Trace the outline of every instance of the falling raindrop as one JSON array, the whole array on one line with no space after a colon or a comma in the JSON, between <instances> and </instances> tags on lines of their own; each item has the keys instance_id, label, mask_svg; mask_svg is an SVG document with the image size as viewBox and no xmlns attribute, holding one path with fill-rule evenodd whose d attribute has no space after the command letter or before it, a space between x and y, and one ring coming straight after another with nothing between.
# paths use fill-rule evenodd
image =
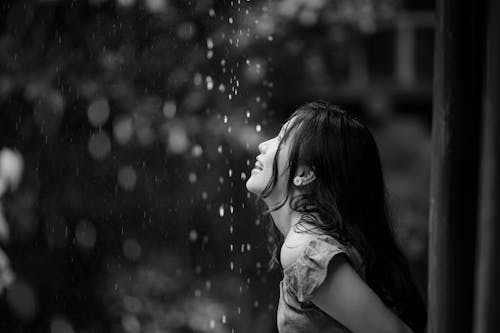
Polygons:
<instances>
[{"instance_id":1,"label":"falling raindrop","mask_svg":"<svg viewBox=\"0 0 500 333\"><path fill-rule=\"evenodd\" d=\"M198 238L198 234L196 230L191 230L189 234L189 238L191 242L196 242L196 241Z\"/></svg>"},{"instance_id":2,"label":"falling raindrop","mask_svg":"<svg viewBox=\"0 0 500 333\"><path fill-rule=\"evenodd\" d=\"M113 122L113 131L114 137L117 142L121 144L125 144L131 140L133 133L133 123L131 118L129 117L122 117L124 118L119 118Z\"/></svg>"},{"instance_id":3,"label":"falling raindrop","mask_svg":"<svg viewBox=\"0 0 500 333\"><path fill-rule=\"evenodd\" d=\"M95 244L97 235L96 230L93 224L85 220L82 220L77 224L75 232L75 236L77 244L82 248L86 250L90 250L93 249Z\"/></svg>"},{"instance_id":4,"label":"falling raindrop","mask_svg":"<svg viewBox=\"0 0 500 333\"><path fill-rule=\"evenodd\" d=\"M63 318L57 317L52 319L50 326L50 333L73 333L75 332L70 322Z\"/></svg>"},{"instance_id":5,"label":"falling raindrop","mask_svg":"<svg viewBox=\"0 0 500 333\"><path fill-rule=\"evenodd\" d=\"M207 90L213 90L214 83L212 78L211 76L207 76L206 79Z\"/></svg>"},{"instance_id":6,"label":"falling raindrop","mask_svg":"<svg viewBox=\"0 0 500 333\"><path fill-rule=\"evenodd\" d=\"M101 160L105 158L109 154L111 150L111 142L106 132L102 131L92 135L89 139L88 148L91 155L93 157L97 160Z\"/></svg>"},{"instance_id":7,"label":"falling raindrop","mask_svg":"<svg viewBox=\"0 0 500 333\"><path fill-rule=\"evenodd\" d=\"M140 244L135 240L136 239L130 238L124 241L122 248L123 252L126 258L132 261L137 261L140 257L142 252L142 248Z\"/></svg>"},{"instance_id":8,"label":"falling raindrop","mask_svg":"<svg viewBox=\"0 0 500 333\"><path fill-rule=\"evenodd\" d=\"M199 157L203 154L203 150L201 146L199 145L194 145L192 148L192 155L195 157Z\"/></svg>"},{"instance_id":9,"label":"falling raindrop","mask_svg":"<svg viewBox=\"0 0 500 333\"><path fill-rule=\"evenodd\" d=\"M193 184L197 182L197 177L196 173L192 172L191 172L188 177L190 183Z\"/></svg>"},{"instance_id":10,"label":"falling raindrop","mask_svg":"<svg viewBox=\"0 0 500 333\"><path fill-rule=\"evenodd\" d=\"M219 208L219 213L220 217L224 217L224 212L225 214L224 210L224 206L222 204Z\"/></svg>"},{"instance_id":11,"label":"falling raindrop","mask_svg":"<svg viewBox=\"0 0 500 333\"><path fill-rule=\"evenodd\" d=\"M196 73L194 77L194 83L197 87L198 86L202 84L202 79L203 81L202 75L200 73Z\"/></svg>"},{"instance_id":12,"label":"falling raindrop","mask_svg":"<svg viewBox=\"0 0 500 333\"><path fill-rule=\"evenodd\" d=\"M175 116L176 112L176 105L174 101L166 101L163 107L163 113L166 118L172 118Z\"/></svg>"},{"instance_id":13,"label":"falling raindrop","mask_svg":"<svg viewBox=\"0 0 500 333\"><path fill-rule=\"evenodd\" d=\"M135 186L137 178L136 172L134 168L131 166L125 166L120 169L118 173L118 183L123 189L128 190L133 190Z\"/></svg>"},{"instance_id":14,"label":"falling raindrop","mask_svg":"<svg viewBox=\"0 0 500 333\"><path fill-rule=\"evenodd\" d=\"M110 114L110 109L109 104L106 98L98 98L89 105L87 113L89 122L95 127L98 127L104 125L108 119Z\"/></svg>"}]
</instances>

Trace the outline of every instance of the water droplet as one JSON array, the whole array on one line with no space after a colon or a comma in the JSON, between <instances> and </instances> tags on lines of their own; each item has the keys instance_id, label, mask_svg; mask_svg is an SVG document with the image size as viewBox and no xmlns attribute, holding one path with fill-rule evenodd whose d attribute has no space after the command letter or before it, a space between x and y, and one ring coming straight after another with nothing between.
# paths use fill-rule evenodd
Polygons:
<instances>
[{"instance_id":1,"label":"water droplet","mask_svg":"<svg viewBox=\"0 0 500 333\"><path fill-rule=\"evenodd\" d=\"M214 82L211 76L207 76L206 78L206 82L207 90L213 90Z\"/></svg>"},{"instance_id":2,"label":"water droplet","mask_svg":"<svg viewBox=\"0 0 500 333\"><path fill-rule=\"evenodd\" d=\"M140 244L135 239L131 238L128 239L124 241L122 248L123 252L126 258L132 261L137 261L140 257L142 252L142 248Z\"/></svg>"},{"instance_id":3,"label":"water droplet","mask_svg":"<svg viewBox=\"0 0 500 333\"><path fill-rule=\"evenodd\" d=\"M228 20L230 24L233 24L234 22L233 18L231 17L230 16L229 20Z\"/></svg>"},{"instance_id":4,"label":"water droplet","mask_svg":"<svg viewBox=\"0 0 500 333\"><path fill-rule=\"evenodd\" d=\"M52 319L50 326L50 332L53 333L73 333L75 332L70 322L69 322L64 318L58 317L56 317Z\"/></svg>"},{"instance_id":5,"label":"water droplet","mask_svg":"<svg viewBox=\"0 0 500 333\"><path fill-rule=\"evenodd\" d=\"M113 126L113 132L115 140L121 144L125 144L131 140L133 133L133 128L134 130L132 119L128 117L123 117L125 118L119 118L114 121Z\"/></svg>"},{"instance_id":6,"label":"water droplet","mask_svg":"<svg viewBox=\"0 0 500 333\"><path fill-rule=\"evenodd\" d=\"M194 84L197 86L201 85L203 79L201 74L200 73L196 73L194 77Z\"/></svg>"},{"instance_id":7,"label":"water droplet","mask_svg":"<svg viewBox=\"0 0 500 333\"><path fill-rule=\"evenodd\" d=\"M196 183L197 179L197 177L196 173L192 172L191 172L188 177L190 183L192 184Z\"/></svg>"},{"instance_id":8,"label":"water droplet","mask_svg":"<svg viewBox=\"0 0 500 333\"><path fill-rule=\"evenodd\" d=\"M106 98L98 98L91 103L88 108L87 114L89 122L95 127L98 127L104 125L108 119L110 114L110 109L108 101Z\"/></svg>"},{"instance_id":9,"label":"water droplet","mask_svg":"<svg viewBox=\"0 0 500 333\"><path fill-rule=\"evenodd\" d=\"M223 122L226 124L228 120L228 116L226 115L224 115Z\"/></svg>"},{"instance_id":10,"label":"water droplet","mask_svg":"<svg viewBox=\"0 0 500 333\"><path fill-rule=\"evenodd\" d=\"M123 189L128 190L133 190L136 184L137 176L135 169L131 166L125 166L120 169L118 173L118 183Z\"/></svg>"},{"instance_id":11,"label":"water droplet","mask_svg":"<svg viewBox=\"0 0 500 333\"><path fill-rule=\"evenodd\" d=\"M88 147L90 154L97 160L101 160L109 154L111 150L111 142L106 132L100 132L92 135L89 140Z\"/></svg>"},{"instance_id":12,"label":"water droplet","mask_svg":"<svg viewBox=\"0 0 500 333\"><path fill-rule=\"evenodd\" d=\"M211 38L207 38L207 45L208 49L212 49L214 47L214 43L212 39Z\"/></svg>"},{"instance_id":13,"label":"water droplet","mask_svg":"<svg viewBox=\"0 0 500 333\"><path fill-rule=\"evenodd\" d=\"M202 147L199 145L194 145L192 149L192 155L195 157L200 157L202 155L203 151Z\"/></svg>"},{"instance_id":14,"label":"water droplet","mask_svg":"<svg viewBox=\"0 0 500 333\"><path fill-rule=\"evenodd\" d=\"M226 317L224 314L222 317L222 323L225 324L226 322Z\"/></svg>"},{"instance_id":15,"label":"water droplet","mask_svg":"<svg viewBox=\"0 0 500 333\"><path fill-rule=\"evenodd\" d=\"M241 174L241 179L244 180L246 179L246 175L243 171Z\"/></svg>"},{"instance_id":16,"label":"water droplet","mask_svg":"<svg viewBox=\"0 0 500 333\"><path fill-rule=\"evenodd\" d=\"M175 102L170 100L171 101L166 101L163 107L163 112L164 116L168 118L172 118L175 116L176 112L176 106Z\"/></svg>"},{"instance_id":17,"label":"water droplet","mask_svg":"<svg viewBox=\"0 0 500 333\"><path fill-rule=\"evenodd\" d=\"M220 154L222 154L223 150L222 146L220 144L217 148L217 152Z\"/></svg>"},{"instance_id":18,"label":"water droplet","mask_svg":"<svg viewBox=\"0 0 500 333\"><path fill-rule=\"evenodd\" d=\"M215 16L215 12L214 9L210 9L209 12L209 16L211 17Z\"/></svg>"},{"instance_id":19,"label":"water droplet","mask_svg":"<svg viewBox=\"0 0 500 333\"><path fill-rule=\"evenodd\" d=\"M220 217L223 217L224 215L224 207L222 204L219 208L219 213Z\"/></svg>"},{"instance_id":20,"label":"water droplet","mask_svg":"<svg viewBox=\"0 0 500 333\"><path fill-rule=\"evenodd\" d=\"M256 130L257 132L261 132L261 128L262 129L260 124L256 125Z\"/></svg>"},{"instance_id":21,"label":"water droplet","mask_svg":"<svg viewBox=\"0 0 500 333\"><path fill-rule=\"evenodd\" d=\"M75 231L75 236L77 244L81 247L87 250L93 249L95 244L97 235L96 230L93 224L85 220L81 220L78 224Z\"/></svg>"},{"instance_id":22,"label":"water droplet","mask_svg":"<svg viewBox=\"0 0 500 333\"><path fill-rule=\"evenodd\" d=\"M198 234L196 230L191 230L189 234L189 238L191 242L196 242L196 241L198 238Z\"/></svg>"}]
</instances>

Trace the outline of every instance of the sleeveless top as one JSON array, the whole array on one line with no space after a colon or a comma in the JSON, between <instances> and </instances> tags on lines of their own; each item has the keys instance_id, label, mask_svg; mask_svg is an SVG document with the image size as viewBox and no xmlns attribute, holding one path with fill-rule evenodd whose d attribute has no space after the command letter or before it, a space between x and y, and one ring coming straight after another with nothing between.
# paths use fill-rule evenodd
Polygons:
<instances>
[{"instance_id":1,"label":"sleeveless top","mask_svg":"<svg viewBox=\"0 0 500 333\"><path fill-rule=\"evenodd\" d=\"M283 278L280 282L280 295L277 313L277 325L279 333L298 333L313 332L317 333L326 332L331 333L352 332L343 325L311 302L315 292L326 278L328 264L335 255L344 254L356 272L365 280L364 268L361 257L356 249L351 246L344 246L330 235L317 235L319 236L309 241L295 262L283 270Z\"/></svg>"}]
</instances>

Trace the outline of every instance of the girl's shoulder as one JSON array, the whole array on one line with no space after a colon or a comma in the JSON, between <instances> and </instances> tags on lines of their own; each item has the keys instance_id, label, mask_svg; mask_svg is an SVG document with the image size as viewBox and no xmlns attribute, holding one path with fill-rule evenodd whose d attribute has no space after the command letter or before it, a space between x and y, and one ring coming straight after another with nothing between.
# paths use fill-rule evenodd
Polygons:
<instances>
[{"instance_id":1,"label":"girl's shoulder","mask_svg":"<svg viewBox=\"0 0 500 333\"><path fill-rule=\"evenodd\" d=\"M285 282L285 287L296 295L297 299L302 302L310 300L315 292L325 279L327 275L328 267L333 258L342 255L364 281L364 274L363 263L357 250L351 246L345 246L333 236L325 234L299 233L287 235L281 250L281 260Z\"/></svg>"},{"instance_id":2,"label":"girl's shoulder","mask_svg":"<svg viewBox=\"0 0 500 333\"><path fill-rule=\"evenodd\" d=\"M342 251L347 249L336 239L332 236L319 231L313 228L299 231L292 228L286 237L281 248L280 257L281 264L284 269L293 265L301 257L308 253L308 248L315 247L338 249Z\"/></svg>"}]
</instances>

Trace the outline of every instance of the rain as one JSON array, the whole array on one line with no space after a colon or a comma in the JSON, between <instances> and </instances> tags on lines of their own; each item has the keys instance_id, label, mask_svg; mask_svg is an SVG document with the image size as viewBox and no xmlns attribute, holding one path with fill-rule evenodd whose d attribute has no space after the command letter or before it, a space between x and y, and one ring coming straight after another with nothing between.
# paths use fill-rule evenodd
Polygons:
<instances>
[{"instance_id":1,"label":"rain","mask_svg":"<svg viewBox=\"0 0 500 333\"><path fill-rule=\"evenodd\" d=\"M388 165L390 186L395 192L401 224L400 239L417 268L421 283L426 283L421 263L426 253L426 201L430 138L429 111L413 110L398 114L385 111L418 98L422 110L430 103L431 67L432 26L417 21L422 57L403 74L387 70L395 52L377 53L373 43L399 43L382 29L397 30L396 21L405 1L336 1L277 0L185 1L163 0L37 0L21 2L10 0L1 3L0 59L0 303L7 320L0 324L0 332L29 331L60 333L93 332L209 332L232 333L275 332L281 272L268 270L270 238L267 229L272 222L246 188L260 143L275 136L288 115L304 100L335 98L372 120L384 151L384 163ZM392 101L401 75L408 80L408 100ZM375 97L369 89L393 89ZM373 56L381 62L373 66ZM429 7L423 15L433 14Z\"/></svg>"}]
</instances>

